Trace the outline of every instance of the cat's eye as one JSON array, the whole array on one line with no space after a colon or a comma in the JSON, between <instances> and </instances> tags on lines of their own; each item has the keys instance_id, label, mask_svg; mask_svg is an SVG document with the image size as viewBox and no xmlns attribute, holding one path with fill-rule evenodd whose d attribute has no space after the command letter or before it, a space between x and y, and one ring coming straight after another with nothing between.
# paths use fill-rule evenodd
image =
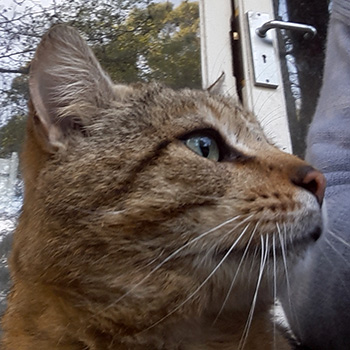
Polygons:
<instances>
[{"instance_id":1,"label":"cat's eye","mask_svg":"<svg viewBox=\"0 0 350 350\"><path fill-rule=\"evenodd\" d=\"M220 154L218 145L216 141L212 136L206 135L196 135L198 134L190 136L182 141L186 144L186 146L199 155L205 158L212 159L210 160L218 161L220 157Z\"/></svg>"}]
</instances>

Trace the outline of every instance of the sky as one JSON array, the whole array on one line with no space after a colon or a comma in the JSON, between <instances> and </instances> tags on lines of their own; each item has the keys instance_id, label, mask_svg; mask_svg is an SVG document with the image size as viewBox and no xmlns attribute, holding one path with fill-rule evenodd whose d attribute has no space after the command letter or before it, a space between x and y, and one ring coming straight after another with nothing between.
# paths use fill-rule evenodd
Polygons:
<instances>
[{"instance_id":1,"label":"sky","mask_svg":"<svg viewBox=\"0 0 350 350\"><path fill-rule=\"evenodd\" d=\"M36 4L46 7L55 2L59 3L63 0L0 0L0 14L3 9L7 9L6 16L7 18L11 18L18 17L18 13L19 14L24 11L25 6L32 7ZM0 81L0 91L5 89L11 84L12 80L15 76L14 74L2 74ZM11 113L10 107L8 112L3 106L1 114L0 112L0 126L7 122L6 121ZM0 58L0 68L7 68L10 64L10 66L14 63L6 58ZM157 2L161 2L170 1L175 4L175 6L179 5L183 0L154 0ZM16 68L15 66L10 68ZM0 104L1 102L1 96L0 98Z\"/></svg>"},{"instance_id":2,"label":"sky","mask_svg":"<svg viewBox=\"0 0 350 350\"><path fill-rule=\"evenodd\" d=\"M17 198L16 200L11 199L5 196L2 189L0 197L0 242L2 234L9 232L13 229L14 223L12 219L8 219L7 215L16 213L19 209L21 205L21 200ZM37 4L41 5L46 6L50 5L55 0L0 0L0 12L3 8L7 8L11 7L13 11L18 12L22 12L25 6L33 6L33 4ZM0 127L8 118L6 112L2 109L0 116ZM177 6L183 1L181 0L169 0ZM11 19L13 12L9 11L5 14ZM14 75L8 75L9 82L11 82ZM158 2L164 2L168 0L155 0ZM4 62L4 61L0 60L0 68ZM56 0L56 2L60 2L62 0ZM1 87L1 80L0 82L0 89Z\"/></svg>"}]
</instances>

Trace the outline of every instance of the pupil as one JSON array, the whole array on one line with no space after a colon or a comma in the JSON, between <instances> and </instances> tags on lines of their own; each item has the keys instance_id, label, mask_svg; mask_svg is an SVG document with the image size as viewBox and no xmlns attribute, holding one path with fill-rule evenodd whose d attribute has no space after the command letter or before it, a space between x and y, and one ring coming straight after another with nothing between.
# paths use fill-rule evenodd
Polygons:
<instances>
[{"instance_id":1,"label":"pupil","mask_svg":"<svg viewBox=\"0 0 350 350\"><path fill-rule=\"evenodd\" d=\"M210 152L210 148L211 142L209 138L205 137L203 137L202 139L201 137L199 144L202 154L203 157L208 157L208 156Z\"/></svg>"}]
</instances>

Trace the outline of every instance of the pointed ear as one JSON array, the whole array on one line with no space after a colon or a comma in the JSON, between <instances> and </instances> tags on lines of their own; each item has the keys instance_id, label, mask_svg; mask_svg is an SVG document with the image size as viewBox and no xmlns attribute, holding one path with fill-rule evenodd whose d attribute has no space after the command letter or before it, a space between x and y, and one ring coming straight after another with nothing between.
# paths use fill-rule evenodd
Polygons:
<instances>
[{"instance_id":1,"label":"pointed ear","mask_svg":"<svg viewBox=\"0 0 350 350\"><path fill-rule=\"evenodd\" d=\"M106 107L116 98L113 84L108 76L103 70L92 52L76 30L64 25L56 25L44 36L38 47L31 65L29 83L31 99L35 111L33 115L37 138L41 138L40 143L46 145L47 150L55 151L59 148L65 147L67 139L72 132L82 131L88 122L88 116L92 114L95 109Z\"/></svg>"}]
</instances>

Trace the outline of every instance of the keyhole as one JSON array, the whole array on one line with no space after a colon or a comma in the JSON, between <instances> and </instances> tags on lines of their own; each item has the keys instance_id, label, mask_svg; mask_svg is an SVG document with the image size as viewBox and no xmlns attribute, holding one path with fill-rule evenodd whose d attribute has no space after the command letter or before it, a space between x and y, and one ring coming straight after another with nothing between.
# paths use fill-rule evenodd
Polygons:
<instances>
[{"instance_id":1,"label":"keyhole","mask_svg":"<svg viewBox=\"0 0 350 350\"><path fill-rule=\"evenodd\" d=\"M263 63L266 63L267 56L264 54L262 55L263 61Z\"/></svg>"}]
</instances>

